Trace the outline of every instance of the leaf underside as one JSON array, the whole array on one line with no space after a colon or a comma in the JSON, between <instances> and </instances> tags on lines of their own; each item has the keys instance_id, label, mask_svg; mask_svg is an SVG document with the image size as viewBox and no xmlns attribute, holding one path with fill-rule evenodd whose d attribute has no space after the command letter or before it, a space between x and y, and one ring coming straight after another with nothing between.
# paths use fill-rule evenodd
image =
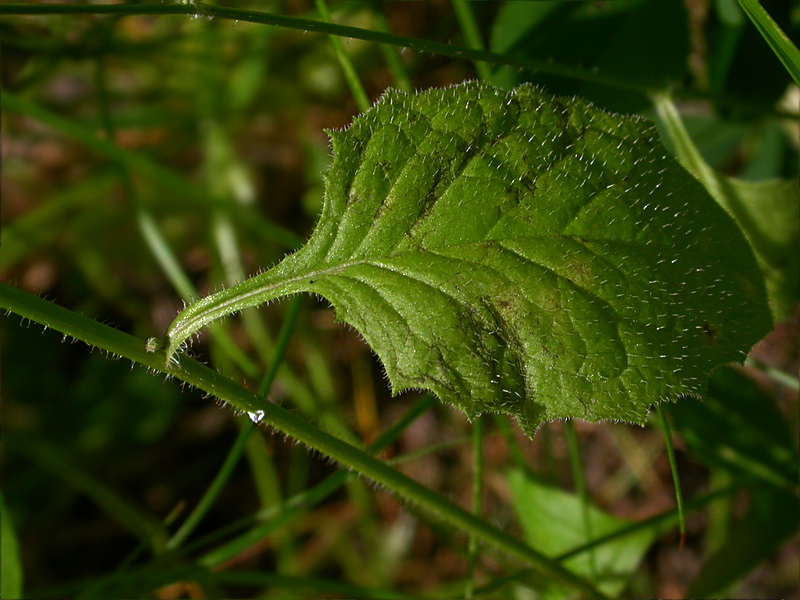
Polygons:
<instances>
[{"instance_id":1,"label":"leaf underside","mask_svg":"<svg viewBox=\"0 0 800 600\"><path fill-rule=\"evenodd\" d=\"M203 299L183 311L169 329L169 356L204 326L222 316L290 294L310 291L331 301L338 319L355 327L381 359L395 394L407 389L428 389L472 418L486 411L512 414L530 436L544 421L577 417L592 421L611 419L642 423L651 404L685 395L702 396L710 370L720 364L741 360L771 326L762 279L751 250L734 222L663 148L647 120L607 114L578 99L555 98L527 84L509 93L483 84L470 83L411 95L392 90L344 130L330 132L333 151L320 221L306 245L271 269L236 286Z\"/></svg>"}]
</instances>

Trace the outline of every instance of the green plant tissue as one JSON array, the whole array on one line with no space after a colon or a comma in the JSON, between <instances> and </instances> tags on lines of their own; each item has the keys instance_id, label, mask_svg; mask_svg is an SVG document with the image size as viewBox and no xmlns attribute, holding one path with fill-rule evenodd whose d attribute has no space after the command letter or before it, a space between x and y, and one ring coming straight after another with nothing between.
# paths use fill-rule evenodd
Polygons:
<instances>
[{"instance_id":1,"label":"green plant tissue","mask_svg":"<svg viewBox=\"0 0 800 600\"><path fill-rule=\"evenodd\" d=\"M216 318L290 294L309 291L330 300L339 319L357 330L381 359L395 394L407 389L427 389L472 417L488 411L512 414L530 436L546 420L573 418L642 422L653 403L704 394L709 373L718 365L740 360L771 328L763 278L747 242L733 220L663 148L652 125L645 119L608 114L577 98L555 98L528 84L509 92L476 82L411 95L392 90L344 130L331 132L333 152L319 223L305 246L268 271L192 305L180 314L168 331L170 357L193 334Z\"/></svg>"}]
</instances>

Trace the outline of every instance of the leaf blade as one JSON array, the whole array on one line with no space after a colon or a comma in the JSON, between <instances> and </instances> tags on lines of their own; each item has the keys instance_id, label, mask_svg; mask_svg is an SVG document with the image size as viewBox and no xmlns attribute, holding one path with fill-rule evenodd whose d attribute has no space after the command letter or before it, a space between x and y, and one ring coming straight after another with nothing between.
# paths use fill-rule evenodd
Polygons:
<instances>
[{"instance_id":1,"label":"leaf blade","mask_svg":"<svg viewBox=\"0 0 800 600\"><path fill-rule=\"evenodd\" d=\"M560 558L573 549L622 530L634 522L604 512L591 502L586 508L579 496L545 484L524 471L514 469L507 472L506 477L525 540L533 547L548 556ZM604 593L612 597L619 597L625 589L647 550L652 544L658 533L657 528L643 528L632 535L618 538L601 544L589 550L571 556L562 562L566 568L592 582ZM560 585L546 582L540 592L542 599L549 600L555 598L571 598L575 595Z\"/></svg>"},{"instance_id":2,"label":"leaf blade","mask_svg":"<svg viewBox=\"0 0 800 600\"><path fill-rule=\"evenodd\" d=\"M474 83L412 95L392 91L345 130L331 133L334 152L320 222L306 246L269 271L186 309L169 330L169 355L192 333L214 318L288 294L306 291L322 295L335 306L338 319L355 327L382 360L394 392L423 387L474 417L486 411L513 414L530 435L545 420L578 417L591 420L618 419L642 423L651 404L683 395L703 395L708 373L718 364L739 360L770 328L763 283L749 247L734 222L661 146L654 128L641 119L609 115L578 99L554 98L527 84L511 92Z\"/></svg>"}]
</instances>

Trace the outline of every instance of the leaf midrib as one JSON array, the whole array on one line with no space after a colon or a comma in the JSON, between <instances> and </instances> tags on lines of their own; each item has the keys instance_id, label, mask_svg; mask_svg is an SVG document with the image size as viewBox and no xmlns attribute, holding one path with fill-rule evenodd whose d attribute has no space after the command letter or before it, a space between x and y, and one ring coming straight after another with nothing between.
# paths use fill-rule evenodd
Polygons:
<instances>
[{"instance_id":1,"label":"leaf midrib","mask_svg":"<svg viewBox=\"0 0 800 600\"><path fill-rule=\"evenodd\" d=\"M417 248L412 250L393 252L370 258L366 257L306 272L300 275L287 277L266 285L259 285L253 289L248 289L228 298L182 323L170 333L170 337L175 337L185 331L194 329L198 323L207 322L271 300L304 290L289 291L270 296L270 291L280 288L289 287L304 280L312 280L316 277L336 275L352 267L368 265L388 269L388 266L379 262L383 259L395 258L408 254L436 254L447 258L468 261L455 256L438 254L437 249ZM611 244L621 246L630 245L639 249L643 244L621 240L582 237L570 234L553 234L545 236L528 236L524 238L497 238L490 240L474 241L446 246L447 249L489 244L496 244L508 251L514 252L505 246L503 242L519 242L525 240L544 240L562 238L573 240L580 237L580 244L586 248L586 243ZM580 292L602 302L613 313L622 318L614 308L605 299L574 281L539 263L535 263L560 278L570 282ZM443 291L423 280L417 280L437 291ZM649 247L659 247L669 251L668 246L650 243ZM273 272L269 270L260 277L268 278ZM254 282L259 280L259 276L247 281ZM298 254L287 256L287 262ZM398 273L404 276L411 276L402 272ZM528 260L522 255L523 260Z\"/></svg>"}]
</instances>

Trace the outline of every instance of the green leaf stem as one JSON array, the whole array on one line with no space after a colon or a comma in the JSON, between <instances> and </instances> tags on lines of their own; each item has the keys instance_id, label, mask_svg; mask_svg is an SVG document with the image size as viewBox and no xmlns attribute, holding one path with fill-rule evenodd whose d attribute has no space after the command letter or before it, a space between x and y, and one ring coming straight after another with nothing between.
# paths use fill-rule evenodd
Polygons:
<instances>
[{"instance_id":1,"label":"green leaf stem","mask_svg":"<svg viewBox=\"0 0 800 600\"><path fill-rule=\"evenodd\" d=\"M360 449L318 428L278 405L261 398L217 372L184 355L171 366L169 373L181 381L195 387L243 412L258 412L264 423L385 487L402 497L421 506L431 515L468 534L474 535L487 544L527 564L547 578L563 582L586 597L601 600L606 597L584 581L521 542L479 519L456 504ZM157 372L165 372L165 354L160 350L151 353L152 346L143 340L0 282L0 310L6 310L62 333L120 357L128 359Z\"/></svg>"},{"instance_id":2,"label":"green leaf stem","mask_svg":"<svg viewBox=\"0 0 800 600\"><path fill-rule=\"evenodd\" d=\"M221 317L294 293L313 292L333 303L338 319L356 328L381 359L395 394L407 389L427 389L473 418L487 411L514 415L529 436L546 420L576 417L593 421L609 419L642 423L652 404L686 395L703 396L709 373L719 364L740 360L771 327L763 280L749 245L733 220L661 146L655 129L644 119L606 114L580 99L556 98L526 84L509 93L477 82L410 95L392 90L344 131L330 131L334 155L319 223L306 245L270 270L186 308L169 328L167 356L172 357L193 334Z\"/></svg>"}]
</instances>

